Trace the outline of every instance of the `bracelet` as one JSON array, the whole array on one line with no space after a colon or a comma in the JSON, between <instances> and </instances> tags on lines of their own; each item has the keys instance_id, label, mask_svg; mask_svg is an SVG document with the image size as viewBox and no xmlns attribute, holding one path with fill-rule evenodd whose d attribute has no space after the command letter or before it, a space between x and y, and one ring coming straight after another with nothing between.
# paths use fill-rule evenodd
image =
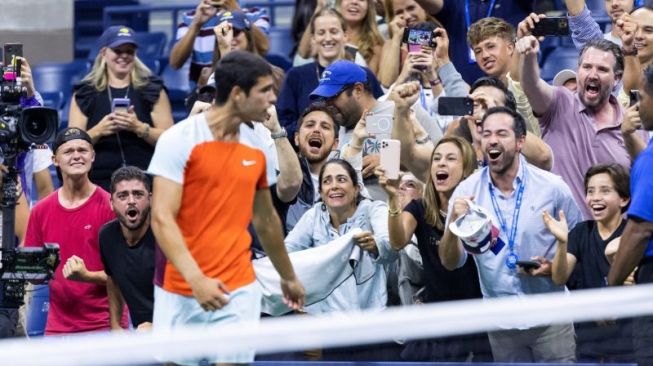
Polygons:
<instances>
[{"instance_id":1,"label":"bracelet","mask_svg":"<svg viewBox=\"0 0 653 366\"><path fill-rule=\"evenodd\" d=\"M286 129L282 127L280 131L273 133L271 133L271 138L275 140L277 139L284 138L288 136Z\"/></svg>"},{"instance_id":2,"label":"bracelet","mask_svg":"<svg viewBox=\"0 0 653 366\"><path fill-rule=\"evenodd\" d=\"M150 125L146 123L144 123L145 127L143 132L141 133L137 133L137 137L144 139L148 137L150 132Z\"/></svg>"},{"instance_id":3,"label":"bracelet","mask_svg":"<svg viewBox=\"0 0 653 366\"><path fill-rule=\"evenodd\" d=\"M427 143L432 140L431 139L429 135L426 135L425 137L418 139L415 140L415 143L418 144L422 145Z\"/></svg>"},{"instance_id":4,"label":"bracelet","mask_svg":"<svg viewBox=\"0 0 653 366\"><path fill-rule=\"evenodd\" d=\"M393 209L389 207L388 210L389 217L394 217L398 216L401 212L401 210L397 208Z\"/></svg>"},{"instance_id":5,"label":"bracelet","mask_svg":"<svg viewBox=\"0 0 653 366\"><path fill-rule=\"evenodd\" d=\"M439 79L429 80L430 87L434 87L441 84L442 83L441 79L437 78Z\"/></svg>"},{"instance_id":6,"label":"bracelet","mask_svg":"<svg viewBox=\"0 0 653 366\"><path fill-rule=\"evenodd\" d=\"M357 150L362 150L363 147L362 144L357 146L351 145L353 144L348 144L349 148Z\"/></svg>"},{"instance_id":7,"label":"bracelet","mask_svg":"<svg viewBox=\"0 0 653 366\"><path fill-rule=\"evenodd\" d=\"M630 48L622 47L622 53L624 57L627 56L637 56L638 54L637 48L633 47Z\"/></svg>"}]
</instances>

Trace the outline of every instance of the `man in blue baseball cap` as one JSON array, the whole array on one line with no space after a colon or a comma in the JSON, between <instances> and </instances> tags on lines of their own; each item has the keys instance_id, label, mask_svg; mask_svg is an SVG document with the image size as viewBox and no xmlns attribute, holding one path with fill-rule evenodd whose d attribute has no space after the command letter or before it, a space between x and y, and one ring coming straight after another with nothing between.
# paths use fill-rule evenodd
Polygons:
<instances>
[{"instance_id":1,"label":"man in blue baseball cap","mask_svg":"<svg viewBox=\"0 0 653 366\"><path fill-rule=\"evenodd\" d=\"M348 158L356 155L362 151L363 158L361 167L364 184L372 198L384 200L388 197L385 192L378 184L374 171L379 165L379 155L380 141L391 137L395 105L391 100L381 101L374 98L372 88L364 69L352 62L344 60L339 60L327 67L323 73L318 86L310 95L311 99L324 98L328 103L337 107L342 115L339 134L339 150L342 157ZM415 110L417 119L422 126L434 125L430 119L427 112L418 106ZM419 143L430 143L428 133L422 127L415 136ZM363 111L369 112L365 122L359 122L363 116ZM355 129L358 123L365 123L365 129ZM364 133L355 133L359 131Z\"/></svg>"}]
</instances>

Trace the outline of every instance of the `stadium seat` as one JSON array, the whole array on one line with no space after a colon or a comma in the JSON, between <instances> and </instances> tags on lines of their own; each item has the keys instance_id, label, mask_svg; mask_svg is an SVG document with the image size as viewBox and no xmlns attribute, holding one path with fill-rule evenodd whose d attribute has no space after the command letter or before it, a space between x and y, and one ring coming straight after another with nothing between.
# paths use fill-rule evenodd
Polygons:
<instances>
[{"instance_id":1,"label":"stadium seat","mask_svg":"<svg viewBox=\"0 0 653 366\"><path fill-rule=\"evenodd\" d=\"M56 92L40 92L44 102L44 107L52 108L59 111L63 108L64 102L64 94L61 90Z\"/></svg>"},{"instance_id":2,"label":"stadium seat","mask_svg":"<svg viewBox=\"0 0 653 366\"><path fill-rule=\"evenodd\" d=\"M32 68L32 74L35 86L38 91L44 93L60 91L64 93L64 98L69 97L72 93L72 86L79 81L88 73L90 65L87 60L77 60L67 63L47 63L41 64Z\"/></svg>"},{"instance_id":3,"label":"stadium seat","mask_svg":"<svg viewBox=\"0 0 653 366\"><path fill-rule=\"evenodd\" d=\"M288 57L291 52L293 47L293 43L290 28L284 27L271 27L269 35L270 47L268 53L271 54L279 54Z\"/></svg>"},{"instance_id":4,"label":"stadium seat","mask_svg":"<svg viewBox=\"0 0 653 366\"><path fill-rule=\"evenodd\" d=\"M561 47L552 51L544 61L541 71L541 78L550 83L552 80L559 71L566 69L576 70L578 67L578 51L574 48L569 48Z\"/></svg>"},{"instance_id":5,"label":"stadium seat","mask_svg":"<svg viewBox=\"0 0 653 366\"><path fill-rule=\"evenodd\" d=\"M159 59L145 58L140 58L141 61L150 69L153 74L158 75L160 75L159 74L161 70L160 63Z\"/></svg>"},{"instance_id":6,"label":"stadium seat","mask_svg":"<svg viewBox=\"0 0 653 366\"><path fill-rule=\"evenodd\" d=\"M168 94L172 108L174 121L177 122L187 117L185 105L185 101L189 94L190 94L191 88L188 76L189 74L190 63L188 61L181 69L177 70L173 69L170 65L166 66L161 76L168 91Z\"/></svg>"}]
</instances>

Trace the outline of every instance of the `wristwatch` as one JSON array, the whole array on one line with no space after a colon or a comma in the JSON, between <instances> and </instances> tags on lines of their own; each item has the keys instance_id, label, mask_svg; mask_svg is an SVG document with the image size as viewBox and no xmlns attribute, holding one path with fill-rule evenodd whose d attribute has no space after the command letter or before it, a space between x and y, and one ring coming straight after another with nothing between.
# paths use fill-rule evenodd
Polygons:
<instances>
[{"instance_id":1,"label":"wristwatch","mask_svg":"<svg viewBox=\"0 0 653 366\"><path fill-rule=\"evenodd\" d=\"M272 140L273 139L277 139L284 138L288 136L286 129L282 127L280 131L271 133Z\"/></svg>"},{"instance_id":2,"label":"wristwatch","mask_svg":"<svg viewBox=\"0 0 653 366\"><path fill-rule=\"evenodd\" d=\"M139 133L136 133L138 138L144 139L148 137L150 132L150 125L146 123L144 123L145 126L143 132Z\"/></svg>"}]
</instances>

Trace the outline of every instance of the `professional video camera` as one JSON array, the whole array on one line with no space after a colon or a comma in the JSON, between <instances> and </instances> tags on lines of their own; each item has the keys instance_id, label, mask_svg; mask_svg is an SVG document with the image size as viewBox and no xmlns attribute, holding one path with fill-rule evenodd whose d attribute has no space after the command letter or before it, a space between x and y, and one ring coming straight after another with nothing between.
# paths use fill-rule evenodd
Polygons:
<instances>
[{"instance_id":1,"label":"professional video camera","mask_svg":"<svg viewBox=\"0 0 653 366\"><path fill-rule=\"evenodd\" d=\"M47 244L42 248L16 248L15 229L15 208L17 201L17 181L18 177L17 162L18 154L36 148L53 141L58 124L58 116L57 111L49 108L35 107L23 109L20 105L20 98L26 96L27 91L21 80L21 66L22 44L4 44L4 64L0 64L0 156L7 169L2 178L2 197L0 197L0 207L2 215L2 239L0 249L0 308L16 308L22 305L27 281L44 281L52 278L54 271L59 263L59 244Z\"/></svg>"}]
</instances>

